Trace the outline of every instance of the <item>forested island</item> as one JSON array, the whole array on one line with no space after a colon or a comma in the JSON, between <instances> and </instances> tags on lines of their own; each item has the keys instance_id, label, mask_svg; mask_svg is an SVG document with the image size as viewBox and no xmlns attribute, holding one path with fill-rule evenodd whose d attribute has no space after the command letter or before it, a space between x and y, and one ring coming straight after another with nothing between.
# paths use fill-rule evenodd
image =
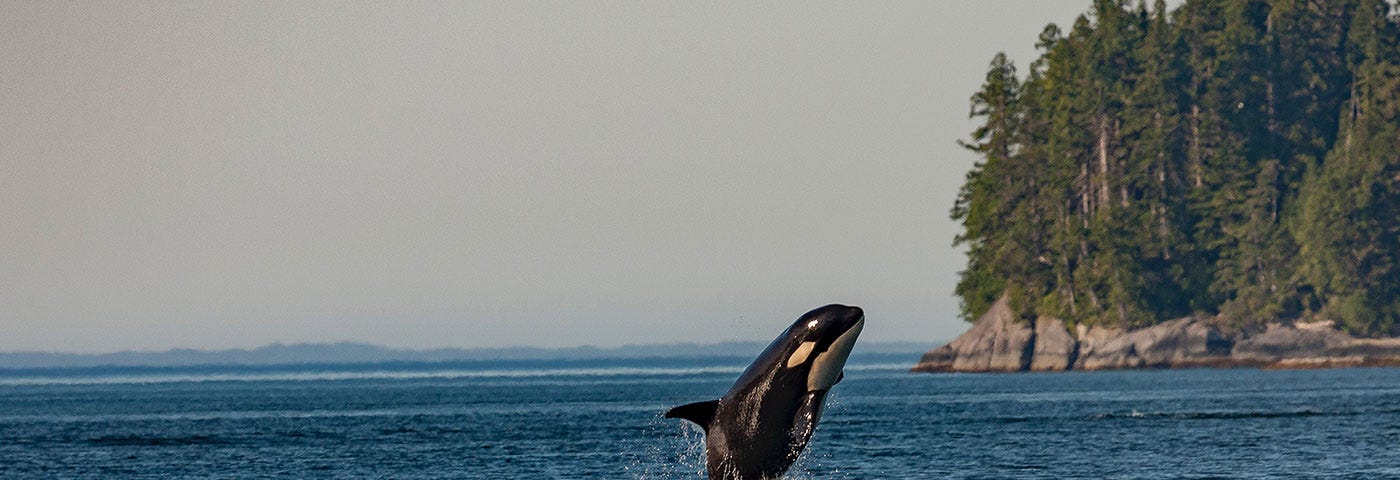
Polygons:
<instances>
[{"instance_id":1,"label":"forested island","mask_svg":"<svg viewBox=\"0 0 1400 480\"><path fill-rule=\"evenodd\" d=\"M1150 6L1118 0L1099 0L1066 31L1052 23L1038 36L1038 55L1022 76L1004 54L994 57L982 88L972 96L971 115L981 123L963 145L981 156L959 193L951 215L964 229L954 242L967 248L968 264L957 286L963 316L976 324L967 335L925 356L917 370L956 371L1219 365L1318 366L1400 363L1400 302L1400 27L1389 3L1382 0L1189 0L1170 12L1161 0ZM1035 365L1041 351L1058 351L1047 364ZM956 362L980 355L994 359L1000 350L1003 360Z\"/></svg>"}]
</instances>

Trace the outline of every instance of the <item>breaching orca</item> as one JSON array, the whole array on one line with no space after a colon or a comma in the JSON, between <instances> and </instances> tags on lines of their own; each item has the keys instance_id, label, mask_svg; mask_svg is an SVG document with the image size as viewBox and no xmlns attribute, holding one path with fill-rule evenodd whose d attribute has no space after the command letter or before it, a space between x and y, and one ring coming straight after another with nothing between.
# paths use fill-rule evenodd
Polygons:
<instances>
[{"instance_id":1,"label":"breaching orca","mask_svg":"<svg viewBox=\"0 0 1400 480\"><path fill-rule=\"evenodd\" d=\"M705 437L708 477L713 480L742 480L775 478L785 473L805 447L819 420L828 390L843 377L842 370L853 345L863 327L864 317L861 308L841 305L827 305L804 314L771 343L720 399L677 406L664 413L667 418L682 418L699 424L705 431Z\"/></svg>"}]
</instances>

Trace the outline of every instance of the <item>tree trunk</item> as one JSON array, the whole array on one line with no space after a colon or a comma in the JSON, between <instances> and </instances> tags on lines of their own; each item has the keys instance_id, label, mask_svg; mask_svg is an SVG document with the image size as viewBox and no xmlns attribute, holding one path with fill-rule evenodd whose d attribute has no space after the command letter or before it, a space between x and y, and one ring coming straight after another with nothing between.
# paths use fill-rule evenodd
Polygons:
<instances>
[{"instance_id":1,"label":"tree trunk","mask_svg":"<svg viewBox=\"0 0 1400 480\"><path fill-rule=\"evenodd\" d=\"M1100 210L1109 204L1110 200L1108 139L1109 129L1108 120L1106 116L1100 116L1098 123L1098 131L1097 152L1099 171L1099 196L1097 200L1097 205Z\"/></svg>"},{"instance_id":2,"label":"tree trunk","mask_svg":"<svg viewBox=\"0 0 1400 480\"><path fill-rule=\"evenodd\" d=\"M1198 189L1203 186L1202 175L1202 161L1200 131L1200 106L1192 104L1189 123L1190 127L1191 137L1188 143L1188 160L1190 165L1190 169L1194 182L1194 187Z\"/></svg>"}]
</instances>

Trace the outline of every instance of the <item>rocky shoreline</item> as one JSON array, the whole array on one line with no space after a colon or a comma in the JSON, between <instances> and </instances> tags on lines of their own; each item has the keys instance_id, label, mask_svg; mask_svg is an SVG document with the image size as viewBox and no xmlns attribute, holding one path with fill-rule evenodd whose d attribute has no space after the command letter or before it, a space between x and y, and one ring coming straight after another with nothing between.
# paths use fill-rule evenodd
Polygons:
<instances>
[{"instance_id":1,"label":"rocky shoreline","mask_svg":"<svg viewBox=\"0 0 1400 480\"><path fill-rule=\"evenodd\" d=\"M1000 372L1219 367L1285 368L1289 369L1373 366L1400 366L1400 338L1374 339L1357 338L1335 329L1331 322L1273 322L1257 332L1222 328L1210 318L1185 317L1138 330L1077 326L1072 332L1061 319L1040 317L1029 323L1017 321L1006 299L1002 298L974 323L972 328L946 345L927 352L911 370L915 372Z\"/></svg>"}]
</instances>

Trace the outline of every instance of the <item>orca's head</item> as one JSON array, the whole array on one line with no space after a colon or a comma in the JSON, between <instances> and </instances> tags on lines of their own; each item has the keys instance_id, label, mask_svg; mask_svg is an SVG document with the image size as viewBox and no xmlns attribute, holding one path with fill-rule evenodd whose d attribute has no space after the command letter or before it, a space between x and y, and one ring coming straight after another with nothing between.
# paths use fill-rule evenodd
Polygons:
<instances>
[{"instance_id":1,"label":"orca's head","mask_svg":"<svg viewBox=\"0 0 1400 480\"><path fill-rule=\"evenodd\" d=\"M864 324L864 313L859 307L832 304L815 309L803 315L792 324L779 339L786 345L788 353L781 368L794 369L807 369L807 391L827 390L839 380L845 363Z\"/></svg>"}]
</instances>

